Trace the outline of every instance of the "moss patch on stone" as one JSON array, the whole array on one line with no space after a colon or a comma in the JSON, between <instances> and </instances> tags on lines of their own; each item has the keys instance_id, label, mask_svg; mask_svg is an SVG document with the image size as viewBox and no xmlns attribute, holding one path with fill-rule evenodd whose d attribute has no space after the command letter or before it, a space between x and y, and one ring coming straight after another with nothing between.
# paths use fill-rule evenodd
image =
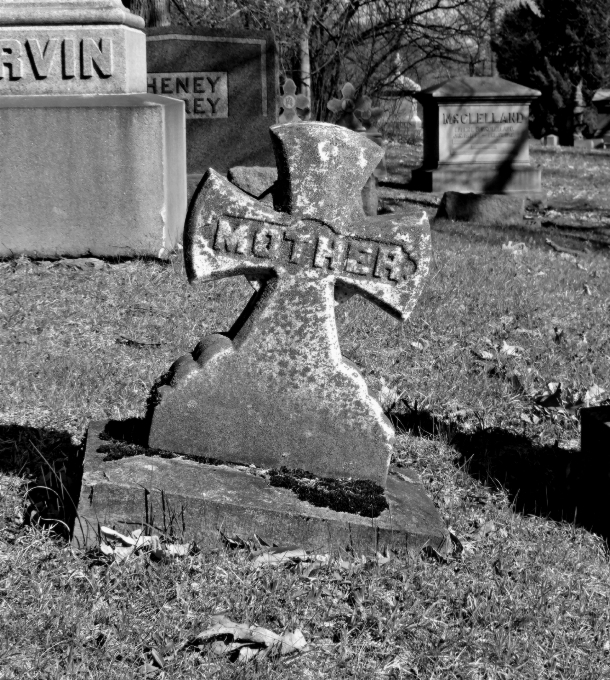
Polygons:
<instances>
[{"instance_id":1,"label":"moss patch on stone","mask_svg":"<svg viewBox=\"0 0 610 680\"><path fill-rule=\"evenodd\" d=\"M373 518L378 517L388 506L383 487L369 480L361 480L326 478L319 478L303 470L282 467L278 470L270 470L270 485L278 487L287 488L294 492L300 500L308 502L315 506L328 508L338 512L345 512Z\"/></svg>"},{"instance_id":2,"label":"moss patch on stone","mask_svg":"<svg viewBox=\"0 0 610 680\"><path fill-rule=\"evenodd\" d=\"M325 507L338 512L345 512L372 518L378 517L388 506L383 487L369 480L362 480L327 478L320 478L304 470L283 468L268 470L268 479L271 486L286 488L296 494L299 500L306 501L317 507ZM99 438L107 442L98 447L97 452L106 454L103 461L108 462L136 456L159 457L168 459L181 458L208 465L233 465L220 459L181 454L166 450L148 447L144 445L145 438L144 433L145 421L137 418L124 421L110 421Z\"/></svg>"}]
</instances>

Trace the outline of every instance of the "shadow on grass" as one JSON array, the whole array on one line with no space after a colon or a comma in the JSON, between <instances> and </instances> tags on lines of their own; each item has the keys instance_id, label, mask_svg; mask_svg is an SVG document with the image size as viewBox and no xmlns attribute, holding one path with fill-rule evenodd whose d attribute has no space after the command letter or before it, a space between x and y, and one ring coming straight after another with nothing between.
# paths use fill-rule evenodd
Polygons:
<instances>
[{"instance_id":1,"label":"shadow on grass","mask_svg":"<svg viewBox=\"0 0 610 680\"><path fill-rule=\"evenodd\" d=\"M526 436L501 428L485 428L472 433L459 432L454 424L441 421L425 410L392 416L394 424L399 428L417 436L433 435L446 439L459 454L456 464L473 478L492 488L505 490L515 511L525 515L534 515L583 527L602 536L606 541L610 541L610 522L607 517L607 510L600 512L600 501L591 490L595 483L593 470L583 469L579 459L579 451L571 451L560 448L556 445L541 445Z\"/></svg>"},{"instance_id":2,"label":"shadow on grass","mask_svg":"<svg viewBox=\"0 0 610 680\"><path fill-rule=\"evenodd\" d=\"M0 474L21 476L27 480L27 497L29 505L25 520L48 526L53 525L60 534L67 535L74 520L80 487L82 467L79 454L80 447L73 444L69 432L11 424L0 426Z\"/></svg>"},{"instance_id":3,"label":"shadow on grass","mask_svg":"<svg viewBox=\"0 0 610 680\"><path fill-rule=\"evenodd\" d=\"M441 218L436 218L431 221L431 231L455 237L463 238L471 242L485 243L495 246L500 246L509 240L525 242L528 247L536 247L549 251L548 239L552 239L557 245L576 251L594 251L607 255L610 247L609 230L598 226L584 227L576 229L549 222L542 223L538 220L526 220L512 225L498 226L480 224L472 222L465 222L453 221Z\"/></svg>"}]
</instances>

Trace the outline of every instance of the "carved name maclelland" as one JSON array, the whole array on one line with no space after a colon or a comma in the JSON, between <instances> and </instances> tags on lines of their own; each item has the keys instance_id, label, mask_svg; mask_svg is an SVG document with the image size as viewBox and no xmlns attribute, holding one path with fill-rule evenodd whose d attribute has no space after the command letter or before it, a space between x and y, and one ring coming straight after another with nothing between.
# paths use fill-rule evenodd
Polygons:
<instances>
[{"instance_id":1,"label":"carved name maclelland","mask_svg":"<svg viewBox=\"0 0 610 680\"><path fill-rule=\"evenodd\" d=\"M58 76L64 79L88 79L96 76L100 78L110 78L113 74L113 42L111 38L97 38L86 37L79 40L70 38L52 38L46 39L30 38L23 40L8 38L0 39L0 82L4 79L14 81L26 78L42 80L52 76Z\"/></svg>"},{"instance_id":2,"label":"carved name maclelland","mask_svg":"<svg viewBox=\"0 0 610 680\"><path fill-rule=\"evenodd\" d=\"M524 112L501 112L487 111L484 112L441 113L441 121L443 125L460 124L475 124L498 123L522 123L526 120Z\"/></svg>"},{"instance_id":3,"label":"carved name maclelland","mask_svg":"<svg viewBox=\"0 0 610 680\"><path fill-rule=\"evenodd\" d=\"M205 231L209 247L220 254L236 256L240 259L257 259L262 261L274 261L285 266L313 268L324 272L345 273L397 283L412 275L415 270L415 264L401 246L393 243L344 236L336 233L326 225L313 220L301 220L289 226L228 218L222 218L208 225Z\"/></svg>"}]
</instances>

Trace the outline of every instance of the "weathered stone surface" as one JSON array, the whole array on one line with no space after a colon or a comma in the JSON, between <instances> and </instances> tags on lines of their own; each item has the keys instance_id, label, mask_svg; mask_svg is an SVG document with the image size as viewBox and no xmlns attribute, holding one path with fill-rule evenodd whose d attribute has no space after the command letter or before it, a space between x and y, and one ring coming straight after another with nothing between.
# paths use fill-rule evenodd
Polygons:
<instances>
[{"instance_id":1,"label":"weathered stone surface","mask_svg":"<svg viewBox=\"0 0 610 680\"><path fill-rule=\"evenodd\" d=\"M277 180L277 169L274 167L257 167L238 166L230 169L227 175L229 181L250 196L272 204L273 199L271 188Z\"/></svg>"},{"instance_id":2,"label":"weathered stone surface","mask_svg":"<svg viewBox=\"0 0 610 680\"><path fill-rule=\"evenodd\" d=\"M545 147L551 148L555 148L559 146L559 139L557 135L549 134L544 137L543 142Z\"/></svg>"},{"instance_id":3,"label":"weathered stone surface","mask_svg":"<svg viewBox=\"0 0 610 680\"><path fill-rule=\"evenodd\" d=\"M170 27L147 29L148 92L184 99L187 122L187 170L189 174L203 174L211 167L224 175L234 166L272 166L275 161L267 129L277 121L278 72L274 38L270 32L204 30L200 28Z\"/></svg>"},{"instance_id":4,"label":"weathered stone surface","mask_svg":"<svg viewBox=\"0 0 610 680\"><path fill-rule=\"evenodd\" d=\"M249 195L266 203L273 204L273 188L278 176L276 167L253 167L239 166L229 170L227 177L230 182ZM378 184L376 176L377 168L362 188L361 197L363 210L366 216L377 216L379 204L378 189ZM381 163L376 167L379 168L383 163L383 158ZM192 196L196 187L193 187Z\"/></svg>"},{"instance_id":5,"label":"weathered stone surface","mask_svg":"<svg viewBox=\"0 0 610 680\"><path fill-rule=\"evenodd\" d=\"M319 552L352 549L358 554L378 551L387 546L395 550L415 552L427 543L443 553L447 546L446 533L437 511L414 472L406 469L390 473L386 492L389 508L374 519L314 506L298 499L289 489L273 487L262 477L228 466L203 464L189 460L144 456L105 461L107 454L99 451L109 441L98 438L106 423L92 423L88 431L78 515L74 527L74 542L81 546L95 544L100 524L128 531L144 527L158 534L171 531L204 547L217 542L219 531L246 537L256 534L281 545L294 544Z\"/></svg>"},{"instance_id":6,"label":"weathered stone surface","mask_svg":"<svg viewBox=\"0 0 610 680\"><path fill-rule=\"evenodd\" d=\"M363 210L367 216L377 216L379 207L378 182L374 173L367 181L363 188L361 193Z\"/></svg>"},{"instance_id":7,"label":"weathered stone surface","mask_svg":"<svg viewBox=\"0 0 610 680\"><path fill-rule=\"evenodd\" d=\"M518 223L523 220L525 208L525 197L516 195L461 193L450 191L444 193L436 217L454 220L472 222L489 225L504 226Z\"/></svg>"},{"instance_id":8,"label":"weathered stone surface","mask_svg":"<svg viewBox=\"0 0 610 680\"><path fill-rule=\"evenodd\" d=\"M586 139L582 138L580 139L574 139L574 147L581 150L592 150L603 145L603 139Z\"/></svg>"},{"instance_id":9,"label":"weathered stone surface","mask_svg":"<svg viewBox=\"0 0 610 680\"><path fill-rule=\"evenodd\" d=\"M278 165L281 213L245 195L217 173L210 169L196 192L189 211L184 240L186 268L190 281L204 281L242 274L258 282L259 289L229 332L205 337L192 354L179 359L151 394L149 447L263 466L300 468L321 476L351 477L385 483L394 432L356 367L341 356L334 317L334 301L358 293L402 320L409 316L421 291L429 267L430 239L427 216L420 209L401 216L365 218L359 198L362 187L383 152L365 137L339 127L321 123L276 126L271 129Z\"/></svg>"},{"instance_id":10,"label":"weathered stone surface","mask_svg":"<svg viewBox=\"0 0 610 680\"><path fill-rule=\"evenodd\" d=\"M479 77L453 79L415 94L424 107L424 157L422 166L412 172L412 187L424 191L454 191L484 193L522 193L530 195L541 193L541 170L531 166L529 158L529 103L541 94L537 91L499 78Z\"/></svg>"},{"instance_id":11,"label":"weathered stone surface","mask_svg":"<svg viewBox=\"0 0 610 680\"><path fill-rule=\"evenodd\" d=\"M22 254L33 257L166 255L181 237L186 205L185 135L183 105L179 100L142 94L138 95L31 97L0 97L0 167L4 169L0 186L0 258Z\"/></svg>"},{"instance_id":12,"label":"weathered stone surface","mask_svg":"<svg viewBox=\"0 0 610 680\"><path fill-rule=\"evenodd\" d=\"M144 20L126 9L121 0L3 0L0 10L0 25L12 25L16 26L33 25L60 25L75 24L79 25L94 24L123 24L138 29L144 29Z\"/></svg>"},{"instance_id":13,"label":"weathered stone surface","mask_svg":"<svg viewBox=\"0 0 610 680\"><path fill-rule=\"evenodd\" d=\"M0 8L0 95L118 94L146 92L146 45L142 19L132 14L121 5L120 0L53 0L44 3L20 0L5 0Z\"/></svg>"}]
</instances>

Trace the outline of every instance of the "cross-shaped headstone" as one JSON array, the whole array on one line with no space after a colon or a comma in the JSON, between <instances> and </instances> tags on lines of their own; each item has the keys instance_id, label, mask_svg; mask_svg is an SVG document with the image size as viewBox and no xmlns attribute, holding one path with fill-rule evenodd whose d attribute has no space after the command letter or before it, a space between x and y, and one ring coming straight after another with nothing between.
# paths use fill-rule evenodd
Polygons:
<instances>
[{"instance_id":1,"label":"cross-shaped headstone","mask_svg":"<svg viewBox=\"0 0 610 680\"><path fill-rule=\"evenodd\" d=\"M366 218L358 195L383 151L364 136L334 125L308 122L297 125L280 125L270 128L279 172L279 190L275 192L278 211L244 194L212 169L208 171L197 190L186 221L184 247L187 272L191 281L218 279L242 274L262 284L228 333L206 336L191 354L177 361L151 396L149 446L264 467L301 468L321 476L369 479L385 486L394 431L355 365L341 355L335 322L334 303L357 292L400 319L407 319L423 287L430 260L430 234L426 214Z\"/></svg>"}]
</instances>

